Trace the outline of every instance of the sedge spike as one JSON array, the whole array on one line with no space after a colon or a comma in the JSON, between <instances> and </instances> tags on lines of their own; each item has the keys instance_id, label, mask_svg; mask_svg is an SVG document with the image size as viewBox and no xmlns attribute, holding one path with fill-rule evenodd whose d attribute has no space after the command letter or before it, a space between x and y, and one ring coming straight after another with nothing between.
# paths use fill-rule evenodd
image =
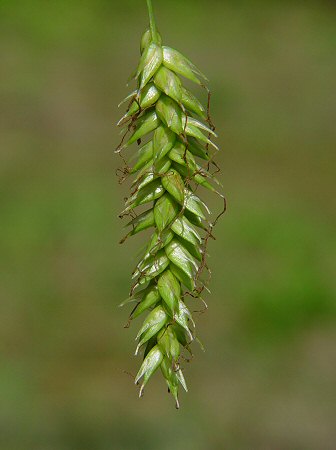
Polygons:
<instances>
[{"instance_id":1,"label":"sedge spike","mask_svg":"<svg viewBox=\"0 0 336 450\"><path fill-rule=\"evenodd\" d=\"M146 317L137 336L136 355L143 349L143 361L135 379L136 384L141 383L140 398L143 394L145 386L153 374L160 369L178 409L179 384L187 391L187 385L182 371L181 360L187 360L183 352L191 353L190 345L193 340L199 342L190 308L186 303L186 296L194 303L198 298L205 311L207 306L201 295L211 274L206 261L208 240L214 237L212 231L218 219L225 210L225 198L213 185L220 184L213 174L220 170L214 160L214 149L218 149L213 140L216 136L210 116L210 92L206 85L207 79L193 63L179 52L162 44L162 39L155 22L152 1L146 0L151 24L141 39L141 58L135 76L137 87L122 103L129 102L127 112L118 123L124 128L123 139L116 151L123 160L125 167L119 170L121 183L130 175L134 176L131 194L120 217L128 216L130 230L120 242L125 242L129 237L148 229L153 229L152 234L133 273L133 282L129 299L122 304L135 303L128 323L147 311ZM210 211L198 195L199 187L208 189L224 199L224 209L213 222L209 222ZM182 77L192 81L204 89L208 95L207 108L188 90L182 84ZM140 147L132 156L133 166L129 167L122 152L135 143ZM139 215L134 211L143 205ZM216 168L211 174L211 167Z\"/></svg>"}]
</instances>

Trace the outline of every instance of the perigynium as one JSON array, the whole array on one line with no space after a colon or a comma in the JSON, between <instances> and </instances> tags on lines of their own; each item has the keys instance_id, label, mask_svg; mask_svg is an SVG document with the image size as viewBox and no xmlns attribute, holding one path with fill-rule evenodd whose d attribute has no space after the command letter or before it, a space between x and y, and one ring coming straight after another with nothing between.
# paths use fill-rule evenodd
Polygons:
<instances>
[{"instance_id":1,"label":"perigynium","mask_svg":"<svg viewBox=\"0 0 336 450\"><path fill-rule=\"evenodd\" d=\"M186 350L191 354L190 343L196 339L195 326L190 309L191 305L185 304L188 296L194 304L197 298L207 307L201 295L207 284L202 273L211 274L206 262L208 240L213 237L212 230L218 219L225 210L225 200L214 185L219 184L210 169L215 166L215 174L219 170L212 157L218 149L212 139L216 136L210 116L210 92L206 85L207 79L193 63L179 52L162 44L162 39L156 27L151 0L147 0L150 22L150 27L141 38L141 58L134 77L138 86L123 102L129 102L127 111L117 125L122 126L123 139L116 151L123 159L125 166L121 171L121 182L131 175L135 175L130 196L120 217L128 216L130 230L122 240L148 229L154 230L133 273L133 283L129 297L122 305L134 302L135 306L130 315L128 324L142 314L148 313L136 337L137 345L135 355L143 351L144 359L135 379L136 385L141 381L140 396L153 373L160 368L170 393L174 396L177 409L179 406L178 395L179 383L187 391L182 364L188 360L184 354ZM208 221L209 209L199 196L199 186L218 194L224 201L224 209L213 222ZM206 109L193 93L184 87L180 77L187 78L207 92L208 104ZM135 143L140 147L133 154L134 165L130 168L121 152ZM141 207L140 214L134 211Z\"/></svg>"}]
</instances>

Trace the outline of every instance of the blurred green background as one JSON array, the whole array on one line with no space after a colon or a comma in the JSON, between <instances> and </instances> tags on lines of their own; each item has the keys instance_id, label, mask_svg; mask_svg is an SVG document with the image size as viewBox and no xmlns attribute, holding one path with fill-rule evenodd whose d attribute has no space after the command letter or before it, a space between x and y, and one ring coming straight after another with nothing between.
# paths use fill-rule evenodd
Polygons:
<instances>
[{"instance_id":1,"label":"blurred green background","mask_svg":"<svg viewBox=\"0 0 336 450\"><path fill-rule=\"evenodd\" d=\"M210 78L213 95L213 115L220 136L222 179L228 200L228 213L216 229L217 243L211 243L212 295L207 297L209 311L196 319L206 353L194 346L195 360L185 367L190 393L181 395L182 409L177 413L160 376L154 376L141 402L128 371L134 374L141 360L133 357L135 337L139 322L124 330L129 310L116 307L127 295L136 252L142 241L136 237L119 247L123 223L117 218L129 186L119 186L114 174L121 161L113 152L119 140L115 124L121 113L115 106L131 90L124 85L139 58L139 39L148 22L145 1L81 0L0 0L0 38L1 60L0 80L1 186L0 255L1 272L0 335L1 356L0 387L0 449L10 450L334 450L336 445L335 408L336 351L335 347L336 249L335 229L336 97L336 11L334 1L275 1L155 0L156 14L165 42L189 56ZM216 197L203 193L214 211L221 208Z\"/></svg>"}]
</instances>

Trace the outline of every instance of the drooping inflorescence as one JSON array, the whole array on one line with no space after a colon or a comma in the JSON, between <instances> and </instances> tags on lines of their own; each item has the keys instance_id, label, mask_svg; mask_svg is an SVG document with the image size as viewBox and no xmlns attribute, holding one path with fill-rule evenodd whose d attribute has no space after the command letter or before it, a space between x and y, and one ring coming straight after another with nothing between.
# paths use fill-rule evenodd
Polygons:
<instances>
[{"instance_id":1,"label":"drooping inflorescence","mask_svg":"<svg viewBox=\"0 0 336 450\"><path fill-rule=\"evenodd\" d=\"M135 175L130 196L120 217L128 216L130 230L122 240L148 229L154 230L133 273L133 283L129 297L122 305L135 302L129 322L142 314L148 313L137 335L137 352L144 350L144 359L134 382L142 381L140 396L153 373L160 368L178 408L178 389L180 384L187 390L181 364L184 349L191 353L190 344L196 337L192 315L186 304L186 298L199 299L206 305L201 295L205 287L204 272L211 274L206 262L206 249L209 238L213 238L212 230L218 219L225 210L225 200L214 185L219 184L210 169L215 166L215 174L219 169L212 157L218 149L211 139L216 136L210 116L210 93L206 85L207 79L190 60L174 49L163 45L154 20L151 1L147 0L151 25L141 38L141 59L136 73L137 89L122 102L130 102L127 111L118 124L123 127L123 139L116 151L123 159L125 166L121 171L121 182L130 175ZM207 220L209 209L197 194L200 186L216 193L223 199L224 209L212 223ZM200 101L182 85L181 76L204 88L208 95L208 105L205 109ZM129 166L121 152L136 142L140 148L135 152L133 167Z\"/></svg>"}]
</instances>

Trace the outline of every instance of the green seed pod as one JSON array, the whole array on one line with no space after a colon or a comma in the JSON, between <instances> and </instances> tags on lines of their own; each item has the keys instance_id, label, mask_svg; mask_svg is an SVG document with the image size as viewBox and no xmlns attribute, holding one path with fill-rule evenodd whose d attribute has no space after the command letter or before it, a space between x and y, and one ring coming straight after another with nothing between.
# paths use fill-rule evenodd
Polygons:
<instances>
[{"instance_id":1,"label":"green seed pod","mask_svg":"<svg viewBox=\"0 0 336 450\"><path fill-rule=\"evenodd\" d=\"M210 156L207 150L205 150L201 143L194 138L190 137L188 139L188 150L195 156L207 161L210 160Z\"/></svg>"},{"instance_id":2,"label":"green seed pod","mask_svg":"<svg viewBox=\"0 0 336 450\"><path fill-rule=\"evenodd\" d=\"M141 397L143 393L144 388L148 381L155 371L159 368L161 364L163 359L163 355L161 351L156 344L150 351L145 358L135 379L135 383L136 385L143 376L143 381L139 395Z\"/></svg>"},{"instance_id":3,"label":"green seed pod","mask_svg":"<svg viewBox=\"0 0 336 450\"><path fill-rule=\"evenodd\" d=\"M187 150L185 145L182 142L178 141L173 148L169 153L169 158L177 163L186 167L188 172L191 171L193 174L196 170L197 166L193 155Z\"/></svg>"},{"instance_id":4,"label":"green seed pod","mask_svg":"<svg viewBox=\"0 0 336 450\"><path fill-rule=\"evenodd\" d=\"M138 233L155 225L154 212L151 208L150 210L146 211L135 218L129 222L126 226L132 226L132 230L129 234L134 235Z\"/></svg>"},{"instance_id":5,"label":"green seed pod","mask_svg":"<svg viewBox=\"0 0 336 450\"><path fill-rule=\"evenodd\" d=\"M146 30L141 39L140 51L141 53L142 54L147 47L153 42L151 31L149 28L148 30ZM162 45L162 38L160 34L158 32L157 34L158 40L158 44L161 45Z\"/></svg>"},{"instance_id":6,"label":"green seed pod","mask_svg":"<svg viewBox=\"0 0 336 450\"><path fill-rule=\"evenodd\" d=\"M136 339L140 339L137 349L145 343L152 337L157 334L168 321L168 316L163 307L159 305L150 313L144 322L136 338Z\"/></svg>"},{"instance_id":7,"label":"green seed pod","mask_svg":"<svg viewBox=\"0 0 336 450\"><path fill-rule=\"evenodd\" d=\"M144 50L144 52L140 60L136 76L140 80L139 84L139 88L141 91L157 71L161 65L163 61L163 56L162 47L153 42Z\"/></svg>"},{"instance_id":8,"label":"green seed pod","mask_svg":"<svg viewBox=\"0 0 336 450\"><path fill-rule=\"evenodd\" d=\"M181 289L180 284L176 278L168 268L166 271L162 273L158 280L158 289L161 296L168 308L173 317L176 312L181 293Z\"/></svg>"},{"instance_id":9,"label":"green seed pod","mask_svg":"<svg viewBox=\"0 0 336 450\"><path fill-rule=\"evenodd\" d=\"M153 336L146 344L146 346L144 352L144 360L146 357L149 353L157 344L157 336Z\"/></svg>"},{"instance_id":10,"label":"green seed pod","mask_svg":"<svg viewBox=\"0 0 336 450\"><path fill-rule=\"evenodd\" d=\"M186 392L188 392L187 384L186 383L182 370L179 370L175 372L178 380Z\"/></svg>"},{"instance_id":11,"label":"green seed pod","mask_svg":"<svg viewBox=\"0 0 336 450\"><path fill-rule=\"evenodd\" d=\"M166 254L170 261L178 267L184 272L185 272L188 277L194 279L198 269L198 267L194 259L186 249L180 242L174 239L165 247Z\"/></svg>"},{"instance_id":12,"label":"green seed pod","mask_svg":"<svg viewBox=\"0 0 336 450\"><path fill-rule=\"evenodd\" d=\"M185 216L184 216L177 218L174 222L171 227L175 234L176 234L185 240L191 243L192 244L197 245L201 244L202 241L200 236L197 232L193 227L189 221ZM151 226L153 225L148 225Z\"/></svg>"},{"instance_id":13,"label":"green seed pod","mask_svg":"<svg viewBox=\"0 0 336 450\"><path fill-rule=\"evenodd\" d=\"M164 194L165 190L162 185L160 180L155 180L143 188L136 192L126 203L128 209L134 208L136 206L144 204L152 201L158 198Z\"/></svg>"},{"instance_id":14,"label":"green seed pod","mask_svg":"<svg viewBox=\"0 0 336 450\"><path fill-rule=\"evenodd\" d=\"M169 260L164 250L158 252L155 256L151 257L146 260L146 265L143 267L141 267L141 273L139 269L134 272L133 278L141 277L138 283L140 285L145 284L159 275L167 268L169 264Z\"/></svg>"},{"instance_id":15,"label":"green seed pod","mask_svg":"<svg viewBox=\"0 0 336 450\"><path fill-rule=\"evenodd\" d=\"M198 184L208 189L213 192L217 192L215 188L209 183L208 178L200 174L202 173L207 174L209 178L213 178L208 172L196 165L195 169L194 170L190 169L186 163L183 164L173 164L173 168L177 170L183 177L191 179Z\"/></svg>"},{"instance_id":16,"label":"green seed pod","mask_svg":"<svg viewBox=\"0 0 336 450\"><path fill-rule=\"evenodd\" d=\"M183 132L182 117L182 113L181 109L176 102L166 95L162 95L156 104L156 111L157 115L165 125L175 133L179 135Z\"/></svg>"},{"instance_id":17,"label":"green seed pod","mask_svg":"<svg viewBox=\"0 0 336 450\"><path fill-rule=\"evenodd\" d=\"M191 212L186 209L184 214L191 224L196 226L204 230L208 230L207 229L202 220L202 218L195 214Z\"/></svg>"},{"instance_id":18,"label":"green seed pod","mask_svg":"<svg viewBox=\"0 0 336 450\"><path fill-rule=\"evenodd\" d=\"M206 218L203 212L202 206L209 212L205 204L194 194L191 191L185 190L185 200L184 205L186 209L187 210L203 219L205 219Z\"/></svg>"},{"instance_id":19,"label":"green seed pod","mask_svg":"<svg viewBox=\"0 0 336 450\"><path fill-rule=\"evenodd\" d=\"M184 106L190 111L196 114L205 119L207 118L207 115L205 109L200 101L188 90L183 87L182 88L182 98L181 100Z\"/></svg>"},{"instance_id":20,"label":"green seed pod","mask_svg":"<svg viewBox=\"0 0 336 450\"><path fill-rule=\"evenodd\" d=\"M172 223L178 214L179 208L177 204L170 195L166 193L157 201L154 207L154 218L156 226L159 232L165 229L168 225Z\"/></svg>"},{"instance_id":21,"label":"green seed pod","mask_svg":"<svg viewBox=\"0 0 336 450\"><path fill-rule=\"evenodd\" d=\"M149 29L147 29L143 34L141 38L140 47L140 49L141 55L147 47L152 43L152 37L151 30ZM161 43L162 45L162 42Z\"/></svg>"},{"instance_id":22,"label":"green seed pod","mask_svg":"<svg viewBox=\"0 0 336 450\"><path fill-rule=\"evenodd\" d=\"M177 323L185 330L188 336L188 337L191 341L193 340L193 336L189 328L189 320L194 326L194 323L191 314L185 304L180 300L179 302L178 311L174 318L176 322Z\"/></svg>"},{"instance_id":23,"label":"green seed pod","mask_svg":"<svg viewBox=\"0 0 336 450\"><path fill-rule=\"evenodd\" d=\"M169 47L163 46L163 62L164 66L173 71L177 74L181 75L190 80L200 85L201 85L200 79L195 75L191 65L190 61L177 51Z\"/></svg>"},{"instance_id":24,"label":"green seed pod","mask_svg":"<svg viewBox=\"0 0 336 450\"><path fill-rule=\"evenodd\" d=\"M140 139L147 134L153 131L159 126L160 122L160 121L155 111L156 110L151 110L147 112L139 119L139 120L137 128L127 143L127 147Z\"/></svg>"},{"instance_id":25,"label":"green seed pod","mask_svg":"<svg viewBox=\"0 0 336 450\"><path fill-rule=\"evenodd\" d=\"M178 203L183 204L184 200L184 185L183 181L181 177L177 171L172 169L169 169L162 177L161 179L163 187L165 188Z\"/></svg>"},{"instance_id":26,"label":"green seed pod","mask_svg":"<svg viewBox=\"0 0 336 450\"><path fill-rule=\"evenodd\" d=\"M154 82L157 88L158 88L174 100L179 103L182 99L183 92L181 83L180 79L176 76L174 72L171 71L163 66L157 71L157 72L154 78Z\"/></svg>"},{"instance_id":27,"label":"green seed pod","mask_svg":"<svg viewBox=\"0 0 336 450\"><path fill-rule=\"evenodd\" d=\"M168 171L172 163L171 159L167 158L163 158L153 166L151 162L142 170L136 179L132 184L132 186L137 186L137 189L141 189L147 185L152 181L159 178L159 174L163 174Z\"/></svg>"},{"instance_id":28,"label":"green seed pod","mask_svg":"<svg viewBox=\"0 0 336 450\"><path fill-rule=\"evenodd\" d=\"M171 229L167 229L162 231L156 230L153 234L149 244L146 250L145 255L143 259L138 266L142 267L142 263L146 265L148 258L155 256L157 252L166 246L175 236Z\"/></svg>"},{"instance_id":29,"label":"green seed pod","mask_svg":"<svg viewBox=\"0 0 336 450\"><path fill-rule=\"evenodd\" d=\"M212 233L213 224L209 223L206 218L209 211L206 205L196 194L197 187L204 187L218 193L211 184L216 181L209 168L213 161L213 154L208 150L211 146L218 149L212 140L216 137L209 114L197 97L183 86L180 75L204 87L206 79L193 63L176 50L163 45L155 23L151 0L147 0L150 19L150 27L141 38L141 56L136 75L137 89L124 100L130 102L129 109L121 120L120 125L128 123L124 131L133 133L117 148L119 154L128 146L145 138L148 142L134 153L134 161L132 169L127 166L123 173L137 174L133 178L131 197L126 202L126 208L122 214L134 214L139 206L151 204L127 224L132 228L126 236L134 235L152 227L154 228L133 273L133 284L130 298L121 304L136 303L129 319L135 319L142 314L149 312L137 335L136 355L144 347L144 359L135 380L137 384L143 378L140 395L149 379L159 367L171 393L179 407L178 393L180 384L187 392L187 386L180 366L181 350L184 348L191 352L190 345L194 338L192 329L195 325L191 314L185 302L189 295L197 298L205 287L201 275L203 268L208 267L205 258L207 254L206 246ZM201 164L202 160L208 165L204 168Z\"/></svg>"},{"instance_id":30,"label":"green seed pod","mask_svg":"<svg viewBox=\"0 0 336 450\"><path fill-rule=\"evenodd\" d=\"M189 291L193 291L195 288L195 282L194 278L192 278L185 272L177 266L172 262L169 265L170 269L177 279L185 286L186 286Z\"/></svg>"},{"instance_id":31,"label":"green seed pod","mask_svg":"<svg viewBox=\"0 0 336 450\"><path fill-rule=\"evenodd\" d=\"M168 359L173 361L177 361L180 355L180 344L177 338L174 330L172 326L168 326L159 332L157 341L160 348L162 352Z\"/></svg>"},{"instance_id":32,"label":"green seed pod","mask_svg":"<svg viewBox=\"0 0 336 450\"><path fill-rule=\"evenodd\" d=\"M149 142L139 149L137 153L137 161L133 167L130 171L131 175L135 173L143 167L149 162L152 161L153 157L153 141L149 141Z\"/></svg>"},{"instance_id":33,"label":"green seed pod","mask_svg":"<svg viewBox=\"0 0 336 450\"><path fill-rule=\"evenodd\" d=\"M188 122L188 125L191 126L196 127L205 131L207 131L205 132L214 136L214 137L218 137L216 133L210 128L204 124L200 121L190 116L189 115L187 119L186 116L183 116L182 120L183 126L184 127L186 126L186 122Z\"/></svg>"},{"instance_id":34,"label":"green seed pod","mask_svg":"<svg viewBox=\"0 0 336 450\"><path fill-rule=\"evenodd\" d=\"M164 357L161 363L161 368L162 374L166 381L168 388L169 392L172 394L175 399L176 408L179 409L178 390L178 379L176 374L173 369L173 364L169 359L169 358Z\"/></svg>"},{"instance_id":35,"label":"green seed pod","mask_svg":"<svg viewBox=\"0 0 336 450\"><path fill-rule=\"evenodd\" d=\"M157 304L161 298L157 286L153 285L150 286L150 287L144 290L143 289L143 294L140 303L131 316L133 319L137 317L143 313L143 312Z\"/></svg>"},{"instance_id":36,"label":"green seed pod","mask_svg":"<svg viewBox=\"0 0 336 450\"><path fill-rule=\"evenodd\" d=\"M185 348L189 347L188 346L188 341L186 333L184 329L180 325L175 322L174 323L170 325L174 330L176 337L181 345L182 346Z\"/></svg>"},{"instance_id":37,"label":"green seed pod","mask_svg":"<svg viewBox=\"0 0 336 450\"><path fill-rule=\"evenodd\" d=\"M194 244L181 238L177 239L179 240L184 248L195 258L199 261L202 261L202 252L198 244Z\"/></svg>"},{"instance_id":38,"label":"green seed pod","mask_svg":"<svg viewBox=\"0 0 336 450\"><path fill-rule=\"evenodd\" d=\"M176 403L176 408L179 409L178 390L178 386L179 382L182 385L186 392L188 392L187 386L182 372L181 370L174 367L175 365L168 357L164 357L161 364L161 370L163 375L166 380L169 390L172 394L175 399Z\"/></svg>"},{"instance_id":39,"label":"green seed pod","mask_svg":"<svg viewBox=\"0 0 336 450\"><path fill-rule=\"evenodd\" d=\"M143 334L159 323L162 324L160 330L167 321L168 317L166 312L165 311L162 306L159 305L159 306L154 309L147 317L137 335L136 339L137 339Z\"/></svg>"},{"instance_id":40,"label":"green seed pod","mask_svg":"<svg viewBox=\"0 0 336 450\"><path fill-rule=\"evenodd\" d=\"M155 131L153 139L153 143L154 161L157 161L164 157L172 148L176 141L176 134L168 128L166 126L160 125Z\"/></svg>"},{"instance_id":41,"label":"green seed pod","mask_svg":"<svg viewBox=\"0 0 336 450\"><path fill-rule=\"evenodd\" d=\"M189 121L186 121L182 119L183 127L184 130L187 135L195 138L214 147L218 151L218 147L206 136L200 131L199 127L196 126L189 123Z\"/></svg>"},{"instance_id":42,"label":"green seed pod","mask_svg":"<svg viewBox=\"0 0 336 450\"><path fill-rule=\"evenodd\" d=\"M154 83L149 83L143 90L140 95L139 100L134 100L126 114L122 118L118 123L119 126L122 122L126 119L132 116L139 111L139 104L142 110L147 109L156 103L162 92L156 87Z\"/></svg>"},{"instance_id":43,"label":"green seed pod","mask_svg":"<svg viewBox=\"0 0 336 450\"><path fill-rule=\"evenodd\" d=\"M139 303L140 303L143 298L145 297L148 292L150 292L153 287L156 287L156 284L152 282L153 283L149 283L148 287L144 289L140 290L129 297L120 304L119 307L121 307L127 304L136 302Z\"/></svg>"}]
</instances>

